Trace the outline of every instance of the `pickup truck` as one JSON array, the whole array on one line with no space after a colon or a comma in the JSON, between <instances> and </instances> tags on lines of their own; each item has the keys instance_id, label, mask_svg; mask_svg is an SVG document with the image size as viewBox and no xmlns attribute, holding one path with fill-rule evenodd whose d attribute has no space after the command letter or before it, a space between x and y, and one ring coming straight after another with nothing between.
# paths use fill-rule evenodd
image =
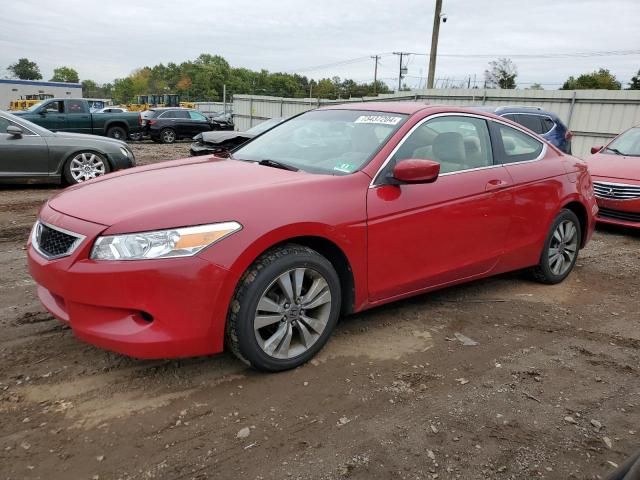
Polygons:
<instances>
[{"instance_id":1,"label":"pickup truck","mask_svg":"<svg viewBox=\"0 0 640 480\"><path fill-rule=\"evenodd\" d=\"M31 107L27 111L11 112L14 114L52 131L68 132L101 135L124 141L132 134L139 133L141 126L141 120L139 112L107 113L90 113L90 107L86 99L59 99L55 98L45 100Z\"/></svg>"}]
</instances>

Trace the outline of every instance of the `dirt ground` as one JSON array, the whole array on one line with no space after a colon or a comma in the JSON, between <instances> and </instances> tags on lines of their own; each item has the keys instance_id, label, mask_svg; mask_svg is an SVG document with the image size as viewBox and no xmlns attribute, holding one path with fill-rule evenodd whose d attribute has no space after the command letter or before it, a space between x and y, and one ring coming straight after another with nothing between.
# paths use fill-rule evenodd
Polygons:
<instances>
[{"instance_id":1,"label":"dirt ground","mask_svg":"<svg viewBox=\"0 0 640 480\"><path fill-rule=\"evenodd\" d=\"M229 355L174 361L140 361L103 351L81 342L40 307L26 267L24 244L40 203L58 191L55 187L0 187L0 479L346 479L601 479L640 445L640 235L620 230L600 230L581 255L575 272L560 286L543 286L530 282L521 274L511 274L429 294L344 319L318 359L293 371L272 375L255 373ZM189 143L169 145L133 144L140 164L186 156Z\"/></svg>"}]
</instances>

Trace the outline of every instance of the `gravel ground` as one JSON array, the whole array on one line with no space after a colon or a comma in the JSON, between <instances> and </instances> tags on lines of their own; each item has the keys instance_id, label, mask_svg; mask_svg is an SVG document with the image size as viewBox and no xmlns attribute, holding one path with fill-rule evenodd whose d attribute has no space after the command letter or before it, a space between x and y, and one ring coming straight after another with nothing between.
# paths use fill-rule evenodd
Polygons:
<instances>
[{"instance_id":1,"label":"gravel ground","mask_svg":"<svg viewBox=\"0 0 640 480\"><path fill-rule=\"evenodd\" d=\"M343 319L334 336L315 361L293 371L270 375L255 373L229 355L174 361L139 361L94 348L79 341L38 305L34 285L26 270L24 244L40 203L58 191L58 187L0 187L0 479L324 479L568 479L600 479L636 449L640 438L640 235L620 230L600 230L581 255L575 272L560 286L544 286L529 282L523 274L511 274L425 295ZM133 145L140 164L187 156L189 142L165 145L141 142Z\"/></svg>"}]
</instances>

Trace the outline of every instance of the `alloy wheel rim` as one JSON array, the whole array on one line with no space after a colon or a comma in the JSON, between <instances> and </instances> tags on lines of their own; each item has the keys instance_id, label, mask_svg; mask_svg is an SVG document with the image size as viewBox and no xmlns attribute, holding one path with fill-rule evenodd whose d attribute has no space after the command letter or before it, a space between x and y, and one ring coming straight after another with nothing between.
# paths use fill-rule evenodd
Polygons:
<instances>
[{"instance_id":1,"label":"alloy wheel rim","mask_svg":"<svg viewBox=\"0 0 640 480\"><path fill-rule=\"evenodd\" d=\"M330 317L332 300L330 289L327 281L318 271L308 268L295 268L284 272L271 282L260 297L255 313L253 325L256 340L263 352L275 359L290 359L301 355L314 345L326 329Z\"/></svg>"},{"instance_id":2,"label":"alloy wheel rim","mask_svg":"<svg viewBox=\"0 0 640 480\"><path fill-rule=\"evenodd\" d=\"M171 131L165 131L163 134L163 140L168 143L172 143L174 141L175 137L174 133Z\"/></svg>"},{"instance_id":3,"label":"alloy wheel rim","mask_svg":"<svg viewBox=\"0 0 640 480\"><path fill-rule=\"evenodd\" d=\"M74 180L79 183L102 175L106 173L106 167L103 159L94 153L84 152L75 156L72 160L70 166L70 171Z\"/></svg>"},{"instance_id":4,"label":"alloy wheel rim","mask_svg":"<svg viewBox=\"0 0 640 480\"><path fill-rule=\"evenodd\" d=\"M549 267L554 275L563 275L570 269L576 257L578 250L578 231L573 221L563 220L556 228L554 232L549 246L548 253Z\"/></svg>"}]
</instances>

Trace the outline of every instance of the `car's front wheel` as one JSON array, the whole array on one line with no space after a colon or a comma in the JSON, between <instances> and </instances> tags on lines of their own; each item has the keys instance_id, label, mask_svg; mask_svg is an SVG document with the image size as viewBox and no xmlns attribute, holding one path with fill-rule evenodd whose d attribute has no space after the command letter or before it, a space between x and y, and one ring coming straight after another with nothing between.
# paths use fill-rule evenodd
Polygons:
<instances>
[{"instance_id":1,"label":"car's front wheel","mask_svg":"<svg viewBox=\"0 0 640 480\"><path fill-rule=\"evenodd\" d=\"M341 299L340 281L331 263L316 251L303 246L292 244L273 249L264 254L253 263L241 278L230 307L227 323L227 344L236 356L255 368L266 371L279 371L294 368L310 360L326 343L336 324L340 313Z\"/></svg>"},{"instance_id":2,"label":"car's front wheel","mask_svg":"<svg viewBox=\"0 0 640 480\"><path fill-rule=\"evenodd\" d=\"M77 153L70 157L65 164L63 173L66 181L70 184L77 184L103 175L110 172L110 166L105 156L96 152L87 151Z\"/></svg>"},{"instance_id":3,"label":"car's front wheel","mask_svg":"<svg viewBox=\"0 0 640 480\"><path fill-rule=\"evenodd\" d=\"M532 269L533 278L541 283L550 284L556 284L561 282L570 274L576 263L582 238L582 232L580 222L575 213L567 209L563 209L557 216L552 224L544 245L539 264Z\"/></svg>"}]
</instances>

